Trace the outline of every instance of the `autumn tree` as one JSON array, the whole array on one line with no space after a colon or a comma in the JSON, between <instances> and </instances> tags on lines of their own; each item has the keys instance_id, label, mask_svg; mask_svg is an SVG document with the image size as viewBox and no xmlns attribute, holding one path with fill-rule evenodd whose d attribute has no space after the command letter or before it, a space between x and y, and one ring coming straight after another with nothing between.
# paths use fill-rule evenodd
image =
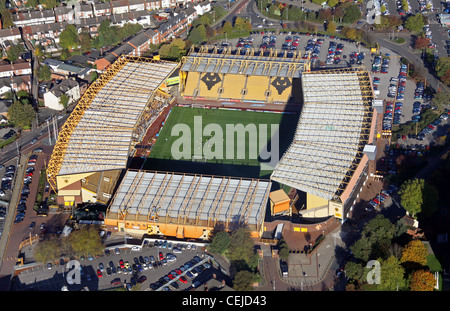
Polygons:
<instances>
[{"instance_id":1,"label":"autumn tree","mask_svg":"<svg viewBox=\"0 0 450 311\"><path fill-rule=\"evenodd\" d=\"M422 36L418 36L414 41L414 48L417 49L424 49L428 48L430 41L428 38Z\"/></svg>"},{"instance_id":2,"label":"autumn tree","mask_svg":"<svg viewBox=\"0 0 450 311\"><path fill-rule=\"evenodd\" d=\"M436 283L436 280L433 274L429 271L421 269L416 271L411 275L410 284L410 290L413 291L433 291Z\"/></svg>"},{"instance_id":3,"label":"autumn tree","mask_svg":"<svg viewBox=\"0 0 450 311\"><path fill-rule=\"evenodd\" d=\"M326 30L327 28L327 32L331 33L335 33L336 31L336 23L333 21L329 21L331 22L328 22L327 26Z\"/></svg>"},{"instance_id":4,"label":"autumn tree","mask_svg":"<svg viewBox=\"0 0 450 311\"><path fill-rule=\"evenodd\" d=\"M415 239L411 241L404 247L402 252L401 263L408 267L419 267L427 265L427 258L428 252L425 246L421 240Z\"/></svg>"},{"instance_id":5,"label":"autumn tree","mask_svg":"<svg viewBox=\"0 0 450 311\"><path fill-rule=\"evenodd\" d=\"M232 26L231 22L228 21L224 23L223 28L223 32L229 35L230 34L231 34L233 30L233 26Z\"/></svg>"}]
</instances>

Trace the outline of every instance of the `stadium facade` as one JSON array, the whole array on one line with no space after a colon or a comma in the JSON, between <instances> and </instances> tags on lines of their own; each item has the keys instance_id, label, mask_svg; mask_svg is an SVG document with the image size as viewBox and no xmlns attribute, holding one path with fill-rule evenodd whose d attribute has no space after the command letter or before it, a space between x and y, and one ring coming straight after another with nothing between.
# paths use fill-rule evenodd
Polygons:
<instances>
[{"instance_id":1,"label":"stadium facade","mask_svg":"<svg viewBox=\"0 0 450 311\"><path fill-rule=\"evenodd\" d=\"M246 223L254 237L260 237L264 230L264 217L269 206L269 195L274 182L291 187L306 194L306 207L298 212L305 218L318 219L334 217L344 220L368 174L368 163L372 157L367 151L374 141L376 113L372 106L373 92L369 73L359 68L323 71L310 71L308 63L299 56L292 57L262 54L220 53L201 50L191 52L180 64L133 57L121 57L88 89L62 128L48 167L48 178L58 195L58 203L68 206L89 202L102 202L108 205L104 226L109 230L137 234L151 234L182 238L207 239L214 228L232 229ZM170 75L179 68L179 90L182 98L216 101L258 102L276 104L281 111L292 102L301 105L301 112L293 141L275 168L269 180L155 171L129 170L128 165L133 155L135 144L139 144L149 126L167 104L160 89Z\"/></svg>"}]
</instances>

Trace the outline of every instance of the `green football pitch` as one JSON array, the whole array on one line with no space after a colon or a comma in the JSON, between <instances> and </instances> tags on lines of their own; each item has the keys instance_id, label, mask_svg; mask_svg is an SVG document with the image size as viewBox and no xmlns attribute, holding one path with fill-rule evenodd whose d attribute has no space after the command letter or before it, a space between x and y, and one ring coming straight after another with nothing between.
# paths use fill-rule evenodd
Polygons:
<instances>
[{"instance_id":1,"label":"green football pitch","mask_svg":"<svg viewBox=\"0 0 450 311\"><path fill-rule=\"evenodd\" d=\"M144 165L144 169L231 176L264 178L269 177L275 163L280 158L291 142L293 137L298 120L298 114L285 114L265 112L174 107L171 111Z\"/></svg>"}]
</instances>

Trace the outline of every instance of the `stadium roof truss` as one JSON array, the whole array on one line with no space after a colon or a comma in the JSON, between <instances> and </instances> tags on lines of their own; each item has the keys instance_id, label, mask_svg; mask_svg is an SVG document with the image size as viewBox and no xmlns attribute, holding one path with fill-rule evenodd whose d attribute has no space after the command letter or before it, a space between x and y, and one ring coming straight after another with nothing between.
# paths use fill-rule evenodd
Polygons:
<instances>
[{"instance_id":1,"label":"stadium roof truss","mask_svg":"<svg viewBox=\"0 0 450 311\"><path fill-rule=\"evenodd\" d=\"M120 220L138 220L156 223L170 223L182 225L201 225L213 228L217 223L222 223L227 228L231 223L253 225L259 227L262 223L271 185L270 180L251 179L204 175L163 172L128 170L113 198L107 213L108 218L116 217Z\"/></svg>"},{"instance_id":2,"label":"stadium roof truss","mask_svg":"<svg viewBox=\"0 0 450 311\"><path fill-rule=\"evenodd\" d=\"M126 168L134 130L149 106L154 104L154 92L177 67L177 63L157 61L147 58L124 56L119 59L88 88L61 129L48 166L48 177L50 182L56 185L56 175L64 175Z\"/></svg>"},{"instance_id":3,"label":"stadium roof truss","mask_svg":"<svg viewBox=\"0 0 450 311\"><path fill-rule=\"evenodd\" d=\"M302 79L304 102L301 114L293 141L272 173L271 179L281 183L322 198L342 203L340 196L346 188L364 154L363 150L365 145L369 142L373 110L371 104L373 97L369 73L361 69L350 69L319 71L314 71L303 74Z\"/></svg>"},{"instance_id":4,"label":"stadium roof truss","mask_svg":"<svg viewBox=\"0 0 450 311\"><path fill-rule=\"evenodd\" d=\"M293 78L299 78L306 67L306 61L298 58L288 58L272 57L245 55L215 54L192 52L187 56L183 57L181 67L181 71L186 72L214 73L223 74L233 74L259 76L284 77Z\"/></svg>"}]
</instances>

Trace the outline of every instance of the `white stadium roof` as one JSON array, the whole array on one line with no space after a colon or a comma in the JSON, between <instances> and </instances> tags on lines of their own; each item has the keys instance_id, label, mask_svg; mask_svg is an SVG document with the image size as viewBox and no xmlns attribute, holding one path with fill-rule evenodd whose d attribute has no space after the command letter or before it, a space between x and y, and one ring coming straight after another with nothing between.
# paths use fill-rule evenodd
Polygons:
<instances>
[{"instance_id":1,"label":"white stadium roof","mask_svg":"<svg viewBox=\"0 0 450 311\"><path fill-rule=\"evenodd\" d=\"M125 168L128 160L133 130L150 99L152 94L159 86L173 71L177 67L178 63L160 62L128 61L100 90L95 96L71 134L58 175L63 175L87 172L121 169Z\"/></svg>"},{"instance_id":2,"label":"white stadium roof","mask_svg":"<svg viewBox=\"0 0 450 311\"><path fill-rule=\"evenodd\" d=\"M145 220L158 222L176 222L181 219L198 220L217 222L243 223L258 225L262 223L271 185L270 180L251 179L204 175L162 172L128 170L119 187L108 210L108 214L115 213L125 215L132 215L132 219L138 215L144 216Z\"/></svg>"},{"instance_id":3,"label":"white stadium roof","mask_svg":"<svg viewBox=\"0 0 450 311\"><path fill-rule=\"evenodd\" d=\"M351 175L358 163L365 144L364 138L367 133L367 122L371 115L364 90L370 85L367 71L361 75L358 71L322 72L303 73L302 80L304 103L293 141L272 173L271 180L284 184L328 200L336 199L340 190L344 188L343 181Z\"/></svg>"}]
</instances>

